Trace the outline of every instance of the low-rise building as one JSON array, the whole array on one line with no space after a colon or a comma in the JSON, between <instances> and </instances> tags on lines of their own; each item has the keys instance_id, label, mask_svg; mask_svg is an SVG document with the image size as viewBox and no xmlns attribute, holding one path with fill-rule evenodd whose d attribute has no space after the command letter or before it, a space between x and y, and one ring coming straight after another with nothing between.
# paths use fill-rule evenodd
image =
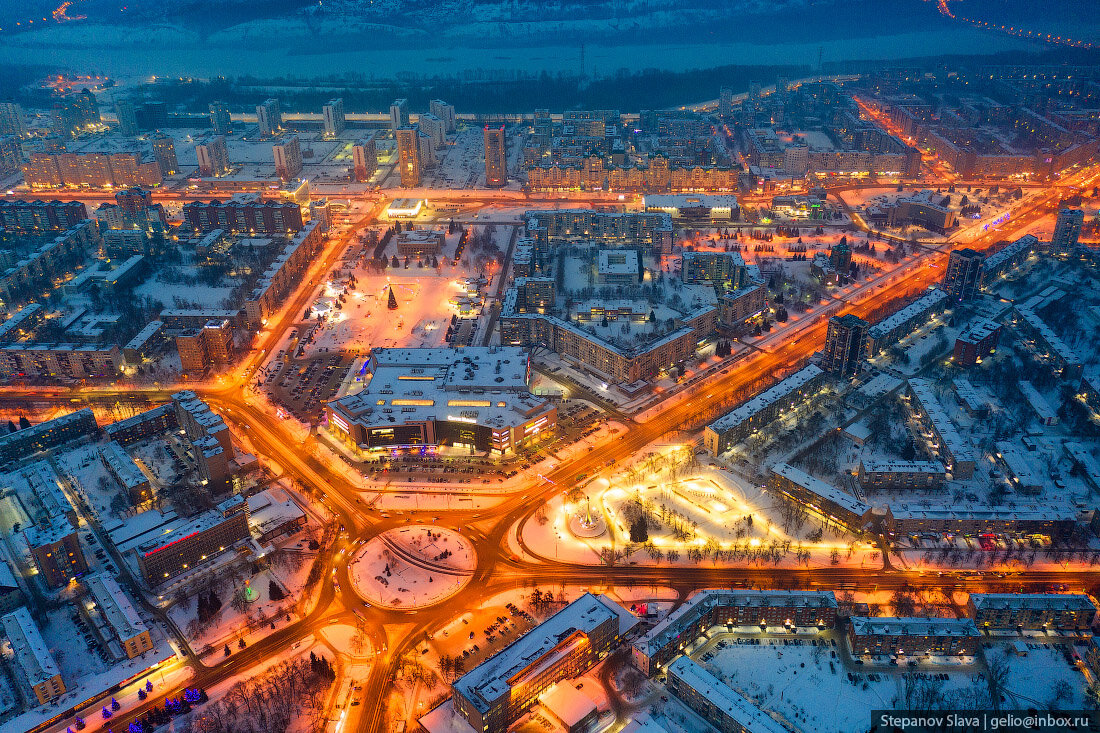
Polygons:
<instances>
[{"instance_id":1,"label":"low-rise building","mask_svg":"<svg viewBox=\"0 0 1100 733\"><path fill-rule=\"evenodd\" d=\"M22 681L41 706L63 695L66 690L59 668L46 643L26 608L22 607L0 618L4 633L12 650L16 667Z\"/></svg>"},{"instance_id":2,"label":"low-rise building","mask_svg":"<svg viewBox=\"0 0 1100 733\"><path fill-rule=\"evenodd\" d=\"M958 366L968 367L976 365L985 357L992 354L998 344L1002 326L998 323L989 319L979 318L970 324L967 329L958 335L955 342L953 352L953 360Z\"/></svg>"},{"instance_id":3,"label":"low-rise building","mask_svg":"<svg viewBox=\"0 0 1100 733\"><path fill-rule=\"evenodd\" d=\"M976 653L981 636L973 619L906 617L850 617L847 632L847 636L852 655L935 655L939 656L960 655L971 656Z\"/></svg>"},{"instance_id":4,"label":"low-rise building","mask_svg":"<svg viewBox=\"0 0 1100 733\"><path fill-rule=\"evenodd\" d=\"M424 257L441 256L445 242L445 235L443 231L424 229L407 230L397 234L396 241L397 254L401 257L423 258Z\"/></svg>"},{"instance_id":5,"label":"low-rise building","mask_svg":"<svg viewBox=\"0 0 1100 733\"><path fill-rule=\"evenodd\" d=\"M935 440L932 447L954 479L970 479L973 475L977 459L976 452L972 445L960 434L936 395L932 384L928 379L914 378L909 380L908 394L910 406L921 421L928 426Z\"/></svg>"},{"instance_id":6,"label":"low-rise building","mask_svg":"<svg viewBox=\"0 0 1100 733\"><path fill-rule=\"evenodd\" d=\"M788 733L786 728L746 698L730 688L689 657L681 656L668 667L666 688L693 711L717 729L725 733Z\"/></svg>"},{"instance_id":7,"label":"low-rise building","mask_svg":"<svg viewBox=\"0 0 1100 733\"><path fill-rule=\"evenodd\" d=\"M91 603L91 609L86 605L84 610L90 614L96 614L105 622L114 638L118 642L127 658L131 659L153 649L152 637L149 629L115 579L107 574L101 573L89 576L83 580ZM99 628L99 624L93 622L93 626Z\"/></svg>"},{"instance_id":8,"label":"low-rise building","mask_svg":"<svg viewBox=\"0 0 1100 733\"><path fill-rule=\"evenodd\" d=\"M20 459L28 457L39 451L47 450L68 442L94 434L98 429L92 410L88 407L74 412L0 437L0 465L4 465Z\"/></svg>"},{"instance_id":9,"label":"low-rise building","mask_svg":"<svg viewBox=\"0 0 1100 733\"><path fill-rule=\"evenodd\" d=\"M647 194L644 198L644 207L646 212L660 212L669 214L673 219L686 219L694 221L711 220L737 221L740 217L739 206L736 196L727 194L720 195L694 194Z\"/></svg>"},{"instance_id":10,"label":"low-rise building","mask_svg":"<svg viewBox=\"0 0 1100 733\"><path fill-rule=\"evenodd\" d=\"M816 511L824 517L857 531L872 522L872 507L858 498L787 463L777 463L770 471L767 484L771 490L780 492L791 499Z\"/></svg>"},{"instance_id":11,"label":"low-rise building","mask_svg":"<svg viewBox=\"0 0 1100 733\"><path fill-rule=\"evenodd\" d=\"M177 520L156 538L136 547L136 554L138 565L146 582L155 587L183 573L231 548L239 542L250 538L247 503L243 496L237 495L223 502L213 509L189 521Z\"/></svg>"},{"instance_id":12,"label":"low-rise building","mask_svg":"<svg viewBox=\"0 0 1100 733\"><path fill-rule=\"evenodd\" d=\"M61 517L51 517L49 522L27 528L22 533L35 566L49 588L59 588L87 573L88 566L81 547L76 529Z\"/></svg>"},{"instance_id":13,"label":"low-rise building","mask_svg":"<svg viewBox=\"0 0 1100 733\"><path fill-rule=\"evenodd\" d=\"M133 459L122 447L119 443L112 440L100 448L99 453L101 460L108 471L118 482L126 492L131 503L135 505L140 505L152 499L152 492L149 479Z\"/></svg>"},{"instance_id":14,"label":"low-rise building","mask_svg":"<svg viewBox=\"0 0 1100 733\"><path fill-rule=\"evenodd\" d=\"M455 681L452 687L454 710L476 730L486 733L502 733L536 702L541 694L559 681L580 676L610 652L638 620L609 598L587 593Z\"/></svg>"},{"instance_id":15,"label":"low-rise building","mask_svg":"<svg viewBox=\"0 0 1100 733\"><path fill-rule=\"evenodd\" d=\"M996 441L995 446L995 454L1003 466L1014 491L1027 494L1037 494L1042 490L1047 476L1040 466L1036 465L1023 449L1016 442L1004 441Z\"/></svg>"},{"instance_id":16,"label":"low-rise building","mask_svg":"<svg viewBox=\"0 0 1100 733\"><path fill-rule=\"evenodd\" d=\"M688 645L713 626L759 626L816 627L831 628L836 624L838 604L832 591L802 591L735 589L706 589L696 593L643 636L634 641L631 651L634 662L646 674L653 675L683 652Z\"/></svg>"},{"instance_id":17,"label":"low-rise building","mask_svg":"<svg viewBox=\"0 0 1100 733\"><path fill-rule=\"evenodd\" d=\"M723 453L755 431L779 417L784 411L792 408L818 389L825 381L825 372L816 365L810 364L754 397L707 426L704 432L704 446L713 456Z\"/></svg>"},{"instance_id":18,"label":"low-rise building","mask_svg":"<svg viewBox=\"0 0 1100 733\"><path fill-rule=\"evenodd\" d=\"M985 533L1014 533L1037 534L1060 540L1068 538L1078 524L1076 510L1045 506L1024 506L992 508L968 504L955 504L949 507L937 508L920 504L905 503L891 505L887 519L887 527L890 535L908 535L930 532L939 534L970 535Z\"/></svg>"},{"instance_id":19,"label":"low-rise building","mask_svg":"<svg viewBox=\"0 0 1100 733\"><path fill-rule=\"evenodd\" d=\"M861 488L882 490L886 489L921 490L941 487L946 480L946 470L940 461L908 460L891 460L865 459L860 461L857 475Z\"/></svg>"},{"instance_id":20,"label":"low-rise building","mask_svg":"<svg viewBox=\"0 0 1100 733\"><path fill-rule=\"evenodd\" d=\"M152 320L148 324L124 345L122 352L125 361L129 364L138 364L161 350L167 342L164 322L160 320Z\"/></svg>"},{"instance_id":21,"label":"low-rise building","mask_svg":"<svg viewBox=\"0 0 1100 733\"><path fill-rule=\"evenodd\" d=\"M1024 380L1018 380L1018 386L1021 393L1025 398L1035 413L1036 417L1040 424L1047 426L1053 426L1059 422L1058 413L1045 397L1038 391L1030 381Z\"/></svg>"},{"instance_id":22,"label":"low-rise building","mask_svg":"<svg viewBox=\"0 0 1100 733\"><path fill-rule=\"evenodd\" d=\"M112 441L124 447L150 437L162 435L177 428L179 424L174 404L168 403L117 422L105 426L104 431L107 437Z\"/></svg>"},{"instance_id":23,"label":"low-rise building","mask_svg":"<svg viewBox=\"0 0 1100 733\"><path fill-rule=\"evenodd\" d=\"M0 614L7 614L24 604L25 600L22 590L16 578L11 565L7 560L0 560Z\"/></svg>"},{"instance_id":24,"label":"low-rise building","mask_svg":"<svg viewBox=\"0 0 1100 733\"><path fill-rule=\"evenodd\" d=\"M462 445L499 455L510 453L540 436L552 434L556 424L557 408L553 403L532 394L529 389L529 355L518 347L472 347L456 351L449 349L374 349L370 364L370 380L362 391L326 404L329 431L350 446L368 449L434 445Z\"/></svg>"},{"instance_id":25,"label":"low-rise building","mask_svg":"<svg viewBox=\"0 0 1100 733\"><path fill-rule=\"evenodd\" d=\"M260 326L283 305L283 300L299 285L302 276L313 262L316 256L323 248L322 232L318 221L313 221L292 238L283 251L269 266L245 301L244 310L249 326L255 328Z\"/></svg>"},{"instance_id":26,"label":"low-rise building","mask_svg":"<svg viewBox=\"0 0 1100 733\"><path fill-rule=\"evenodd\" d=\"M1014 323L1028 336L1034 341L1037 353L1046 360L1055 374L1067 379L1079 379L1083 372L1083 361L1074 349L1066 344L1032 309L1024 306L1015 306L1014 311L1016 316Z\"/></svg>"},{"instance_id":27,"label":"low-rise building","mask_svg":"<svg viewBox=\"0 0 1100 733\"><path fill-rule=\"evenodd\" d=\"M764 311L767 306L766 297L766 289L760 285L751 285L742 288L718 293L718 325L719 331L725 334L735 335L742 332L750 326L752 321Z\"/></svg>"},{"instance_id":28,"label":"low-rise building","mask_svg":"<svg viewBox=\"0 0 1100 733\"><path fill-rule=\"evenodd\" d=\"M905 336L928 322L933 315L943 312L950 302L950 296L944 290L932 289L925 295L888 317L870 327L867 333L868 356L873 356L895 344Z\"/></svg>"},{"instance_id":29,"label":"low-rise building","mask_svg":"<svg viewBox=\"0 0 1100 733\"><path fill-rule=\"evenodd\" d=\"M989 289L1000 276L1021 265L1026 261L1033 251L1037 250L1039 246L1039 240L1033 235L1025 235L991 255L986 256L982 266L981 285L982 289Z\"/></svg>"},{"instance_id":30,"label":"low-rise building","mask_svg":"<svg viewBox=\"0 0 1100 733\"><path fill-rule=\"evenodd\" d=\"M1097 608L1090 597L1084 594L1028 593L971 593L967 605L969 614L980 629L1085 629L1090 627L1096 618Z\"/></svg>"}]
</instances>

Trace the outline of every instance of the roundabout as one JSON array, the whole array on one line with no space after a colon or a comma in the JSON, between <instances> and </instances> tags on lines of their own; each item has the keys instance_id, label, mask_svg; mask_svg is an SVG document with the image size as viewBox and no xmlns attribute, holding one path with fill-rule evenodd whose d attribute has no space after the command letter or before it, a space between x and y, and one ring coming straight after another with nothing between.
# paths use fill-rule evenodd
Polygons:
<instances>
[{"instance_id":1,"label":"roundabout","mask_svg":"<svg viewBox=\"0 0 1100 733\"><path fill-rule=\"evenodd\" d=\"M472 577L477 561L477 555L472 543L457 531L428 525L414 525L389 530L363 544L349 563L348 570L354 592L367 603L387 609L414 610L428 607L446 600L466 586Z\"/></svg>"}]
</instances>

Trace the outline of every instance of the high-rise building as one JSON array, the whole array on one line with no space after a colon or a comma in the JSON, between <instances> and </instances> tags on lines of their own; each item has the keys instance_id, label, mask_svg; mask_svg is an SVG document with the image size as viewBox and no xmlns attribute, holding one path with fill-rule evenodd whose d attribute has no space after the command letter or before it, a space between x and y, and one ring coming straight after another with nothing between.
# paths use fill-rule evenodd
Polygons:
<instances>
[{"instance_id":1,"label":"high-rise building","mask_svg":"<svg viewBox=\"0 0 1100 733\"><path fill-rule=\"evenodd\" d=\"M219 135L225 135L230 133L232 129L232 124L228 106L225 102L219 101L214 101L209 106L209 110L211 119L211 123L215 133Z\"/></svg>"},{"instance_id":2,"label":"high-rise building","mask_svg":"<svg viewBox=\"0 0 1100 733\"><path fill-rule=\"evenodd\" d=\"M277 176L284 180L295 178L302 170L303 166L299 138L294 135L289 138L273 146L273 152Z\"/></svg>"},{"instance_id":3,"label":"high-rise building","mask_svg":"<svg viewBox=\"0 0 1100 733\"><path fill-rule=\"evenodd\" d=\"M423 131L417 128L421 169L428 169L434 168L438 162L438 152L432 137L427 134Z\"/></svg>"},{"instance_id":4,"label":"high-rise building","mask_svg":"<svg viewBox=\"0 0 1100 733\"><path fill-rule=\"evenodd\" d=\"M246 233L270 236L282 236L302 230L304 226L300 205L291 201L265 200L250 201L239 199L232 199L228 201L191 201L183 206L184 218L194 231L208 233L218 229L235 233Z\"/></svg>"},{"instance_id":5,"label":"high-rise building","mask_svg":"<svg viewBox=\"0 0 1100 733\"><path fill-rule=\"evenodd\" d=\"M502 187L508 183L507 150L504 124L499 127L485 126L484 131L484 145L486 186L491 187Z\"/></svg>"},{"instance_id":6,"label":"high-rise building","mask_svg":"<svg viewBox=\"0 0 1100 733\"><path fill-rule=\"evenodd\" d=\"M167 127L168 117L167 104L162 101L150 101L143 105L144 128L154 130L162 129Z\"/></svg>"},{"instance_id":7,"label":"high-rise building","mask_svg":"<svg viewBox=\"0 0 1100 733\"><path fill-rule=\"evenodd\" d=\"M377 169L377 155L375 138L373 134L368 137L356 140L352 148L353 158L353 176L356 181L362 182L369 181Z\"/></svg>"},{"instance_id":8,"label":"high-rise building","mask_svg":"<svg viewBox=\"0 0 1100 733\"><path fill-rule=\"evenodd\" d=\"M154 205L151 194L148 190L143 189L139 187L132 187L130 188L118 191L115 195L116 203L121 210L127 214L132 215L143 212Z\"/></svg>"},{"instance_id":9,"label":"high-rise building","mask_svg":"<svg viewBox=\"0 0 1100 733\"><path fill-rule=\"evenodd\" d=\"M955 301L965 301L972 300L978 293L981 287L984 258L983 254L969 248L963 248L951 252L942 284L942 288L950 294Z\"/></svg>"},{"instance_id":10,"label":"high-rise building","mask_svg":"<svg viewBox=\"0 0 1100 733\"><path fill-rule=\"evenodd\" d=\"M843 275L847 275L851 269L852 257L852 252L850 247L845 241L832 247L829 253L829 263L835 271Z\"/></svg>"},{"instance_id":11,"label":"high-rise building","mask_svg":"<svg viewBox=\"0 0 1100 733\"><path fill-rule=\"evenodd\" d=\"M94 124L100 122L100 114L98 101L93 93L89 89L85 88L76 96L77 105L82 109L84 124Z\"/></svg>"},{"instance_id":12,"label":"high-rise building","mask_svg":"<svg viewBox=\"0 0 1100 733\"><path fill-rule=\"evenodd\" d=\"M415 127L400 127L396 132L399 161L398 165L402 187L409 188L419 186L421 181L419 133Z\"/></svg>"},{"instance_id":13,"label":"high-rise building","mask_svg":"<svg viewBox=\"0 0 1100 733\"><path fill-rule=\"evenodd\" d=\"M0 135L0 175L6 175L18 171L23 162L22 149L20 138L14 135Z\"/></svg>"},{"instance_id":14,"label":"high-rise building","mask_svg":"<svg viewBox=\"0 0 1100 733\"><path fill-rule=\"evenodd\" d=\"M259 133L261 137L271 137L277 134L282 128L282 121L280 104L278 99L270 98L256 108Z\"/></svg>"},{"instance_id":15,"label":"high-rise building","mask_svg":"<svg viewBox=\"0 0 1100 733\"><path fill-rule=\"evenodd\" d=\"M118 122L118 130L120 134L131 137L139 135L139 130L135 108L132 102L123 100L115 103L115 109Z\"/></svg>"},{"instance_id":16,"label":"high-rise building","mask_svg":"<svg viewBox=\"0 0 1100 733\"><path fill-rule=\"evenodd\" d=\"M346 126L344 108L344 104L342 98L337 98L329 101L323 106L324 132L325 136L330 137L337 137L343 132Z\"/></svg>"},{"instance_id":17,"label":"high-rise building","mask_svg":"<svg viewBox=\"0 0 1100 733\"><path fill-rule=\"evenodd\" d=\"M196 145L199 172L200 176L222 176L231 170L226 140L223 135L217 135L206 142Z\"/></svg>"},{"instance_id":18,"label":"high-rise building","mask_svg":"<svg viewBox=\"0 0 1100 733\"><path fill-rule=\"evenodd\" d=\"M175 173L179 170L178 162L174 146L174 141L172 137L163 133L158 133L152 136L152 145L154 156L160 169L162 176L167 176Z\"/></svg>"},{"instance_id":19,"label":"high-rise building","mask_svg":"<svg viewBox=\"0 0 1100 733\"><path fill-rule=\"evenodd\" d=\"M719 104L718 110L720 115L727 116L732 115L733 107L733 90L729 87L723 87L720 89Z\"/></svg>"},{"instance_id":20,"label":"high-rise building","mask_svg":"<svg viewBox=\"0 0 1100 733\"><path fill-rule=\"evenodd\" d=\"M53 132L63 138L70 137L84 130L87 126L98 123L100 119L98 104L93 94L89 90L85 89L79 93L68 96L54 104L51 123L51 127Z\"/></svg>"},{"instance_id":21,"label":"high-rise building","mask_svg":"<svg viewBox=\"0 0 1100 733\"><path fill-rule=\"evenodd\" d=\"M13 102L0 102L0 135L13 135L21 137L27 133L23 122L23 111L20 105Z\"/></svg>"},{"instance_id":22,"label":"high-rise building","mask_svg":"<svg viewBox=\"0 0 1100 733\"><path fill-rule=\"evenodd\" d=\"M1051 240L1051 250L1055 253L1068 253L1076 247L1084 220L1084 212L1079 209L1061 209L1058 214Z\"/></svg>"},{"instance_id":23,"label":"high-rise building","mask_svg":"<svg viewBox=\"0 0 1100 733\"><path fill-rule=\"evenodd\" d=\"M866 340L869 323L851 313L840 316L833 316L829 321L821 367L825 371L841 377L850 377L860 372L866 351Z\"/></svg>"},{"instance_id":24,"label":"high-rise building","mask_svg":"<svg viewBox=\"0 0 1100 733\"><path fill-rule=\"evenodd\" d=\"M445 128L445 132L452 133L456 131L457 124L455 109L453 105L449 104L442 100L436 99L429 102L429 109L430 113L444 122Z\"/></svg>"},{"instance_id":25,"label":"high-rise building","mask_svg":"<svg viewBox=\"0 0 1100 733\"><path fill-rule=\"evenodd\" d=\"M139 152L100 153L36 152L31 154L30 160L24 167L24 179L30 188L50 188L62 186L87 186L91 187L118 186L158 186L163 179L158 162Z\"/></svg>"},{"instance_id":26,"label":"high-rise building","mask_svg":"<svg viewBox=\"0 0 1100 733\"><path fill-rule=\"evenodd\" d=\"M390 112L391 130L396 134L399 129L405 127L409 126L410 121L408 107L408 99L402 98L394 101L390 106Z\"/></svg>"},{"instance_id":27,"label":"high-rise building","mask_svg":"<svg viewBox=\"0 0 1100 733\"><path fill-rule=\"evenodd\" d=\"M421 114L418 119L418 126L420 130L431 138L433 146L435 150L440 150L445 143L446 131L446 125L445 121L433 114Z\"/></svg>"}]
</instances>

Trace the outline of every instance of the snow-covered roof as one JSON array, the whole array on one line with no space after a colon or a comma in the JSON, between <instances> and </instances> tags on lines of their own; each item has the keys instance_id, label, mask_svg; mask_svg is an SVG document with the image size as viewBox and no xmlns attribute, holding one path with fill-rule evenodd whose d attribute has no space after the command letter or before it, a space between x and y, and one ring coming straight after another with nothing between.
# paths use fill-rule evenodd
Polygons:
<instances>
[{"instance_id":1,"label":"snow-covered roof","mask_svg":"<svg viewBox=\"0 0 1100 733\"><path fill-rule=\"evenodd\" d=\"M1097 610L1091 599L1084 594L1036 593L972 593L969 598L977 610L1036 610L1067 611L1072 610L1093 612Z\"/></svg>"},{"instance_id":2,"label":"snow-covered roof","mask_svg":"<svg viewBox=\"0 0 1100 733\"><path fill-rule=\"evenodd\" d=\"M103 617L114 631L120 640L125 641L146 632L148 628L115 579L103 573L86 576L83 582Z\"/></svg>"},{"instance_id":3,"label":"snow-covered roof","mask_svg":"<svg viewBox=\"0 0 1100 733\"><path fill-rule=\"evenodd\" d=\"M60 674L59 669L36 625L25 607L21 607L0 618L4 630L13 650L16 662L32 686L45 682Z\"/></svg>"},{"instance_id":4,"label":"snow-covered roof","mask_svg":"<svg viewBox=\"0 0 1100 733\"><path fill-rule=\"evenodd\" d=\"M528 387L528 353L520 347L470 347L463 349L374 349L371 378L362 392L329 402L333 411L350 420L374 423L403 423L436 420L454 420L498 428L510 427L530 419L548 407L546 401L531 394Z\"/></svg>"},{"instance_id":5,"label":"snow-covered roof","mask_svg":"<svg viewBox=\"0 0 1100 733\"><path fill-rule=\"evenodd\" d=\"M840 507L856 516L861 516L871 509L871 506L839 488L786 463L779 463L771 468L772 473L783 477L811 493Z\"/></svg>"},{"instance_id":6,"label":"snow-covered roof","mask_svg":"<svg viewBox=\"0 0 1100 733\"><path fill-rule=\"evenodd\" d=\"M43 313L43 306L37 303L33 303L26 306L14 314L0 325L0 339L8 338L12 331L19 329L25 323L37 314Z\"/></svg>"},{"instance_id":7,"label":"snow-covered roof","mask_svg":"<svg viewBox=\"0 0 1100 733\"><path fill-rule=\"evenodd\" d=\"M1072 509L1048 505L1006 506L990 507L974 504L953 504L947 507L934 507L916 503L890 504L890 511L895 520L919 520L974 521L1023 521L1054 522L1077 521L1077 512Z\"/></svg>"},{"instance_id":8,"label":"snow-covered roof","mask_svg":"<svg viewBox=\"0 0 1100 733\"><path fill-rule=\"evenodd\" d=\"M139 350L164 327L164 322L160 320L153 320L140 330L130 341L125 344L124 349L130 349Z\"/></svg>"},{"instance_id":9,"label":"snow-covered roof","mask_svg":"<svg viewBox=\"0 0 1100 733\"><path fill-rule=\"evenodd\" d=\"M910 391L927 416L937 434L942 441L953 462L976 461L975 452L971 444L960 435L951 419L933 391L932 383L922 378L914 378L909 380Z\"/></svg>"},{"instance_id":10,"label":"snow-covered roof","mask_svg":"<svg viewBox=\"0 0 1100 733\"><path fill-rule=\"evenodd\" d=\"M967 329L957 336L957 340L962 342L975 344L980 342L989 336L994 332L1001 328L1000 324L990 319L984 318L977 318L968 325Z\"/></svg>"},{"instance_id":11,"label":"snow-covered roof","mask_svg":"<svg viewBox=\"0 0 1100 733\"><path fill-rule=\"evenodd\" d=\"M777 401L783 400L812 380L821 376L824 372L816 365L810 364L739 406L729 413L710 424L708 428L716 433L721 434L740 425Z\"/></svg>"},{"instance_id":12,"label":"snow-covered roof","mask_svg":"<svg viewBox=\"0 0 1100 733\"><path fill-rule=\"evenodd\" d=\"M1050 350L1054 352L1065 362L1069 364L1080 364L1081 360L1077 353L1062 340L1035 312L1028 308L1021 306L1016 308L1016 312L1020 317L1042 340Z\"/></svg>"},{"instance_id":13,"label":"snow-covered roof","mask_svg":"<svg viewBox=\"0 0 1100 733\"><path fill-rule=\"evenodd\" d=\"M696 692L711 707L716 708L724 717L733 721L737 727L731 730L741 730L751 733L788 733L786 728L746 698L730 688L688 656L681 656L668 667L669 678L676 678ZM720 730L726 730L727 726L721 726Z\"/></svg>"},{"instance_id":14,"label":"snow-covered roof","mask_svg":"<svg viewBox=\"0 0 1100 733\"><path fill-rule=\"evenodd\" d=\"M952 637L976 637L981 636L973 620L968 618L918 617L851 617L849 620L853 633L858 636L893 636Z\"/></svg>"},{"instance_id":15,"label":"snow-covered roof","mask_svg":"<svg viewBox=\"0 0 1100 733\"><path fill-rule=\"evenodd\" d=\"M596 712L596 705L590 698L579 691L569 682L558 682L549 688L539 699L541 704L563 723L567 730L572 730L586 718Z\"/></svg>"},{"instance_id":16,"label":"snow-covered roof","mask_svg":"<svg viewBox=\"0 0 1100 733\"><path fill-rule=\"evenodd\" d=\"M878 339L888 335L896 329L916 320L921 319L950 297L947 293L938 289L933 289L927 294L885 319L877 323L868 330L868 336L873 339Z\"/></svg>"},{"instance_id":17,"label":"snow-covered roof","mask_svg":"<svg viewBox=\"0 0 1100 733\"><path fill-rule=\"evenodd\" d=\"M1024 380L1019 380L1018 385L1019 389L1039 418L1045 422L1053 421L1057 419L1057 413L1051 405L1033 385L1030 381Z\"/></svg>"},{"instance_id":18,"label":"snow-covered roof","mask_svg":"<svg viewBox=\"0 0 1100 733\"><path fill-rule=\"evenodd\" d=\"M104 462L118 481L128 490L146 483L148 479L138 466L132 457L113 439L100 448L100 454Z\"/></svg>"},{"instance_id":19,"label":"snow-covered roof","mask_svg":"<svg viewBox=\"0 0 1100 733\"><path fill-rule=\"evenodd\" d=\"M860 466L861 471L868 473L917 473L922 474L926 473L945 474L946 470L942 463L935 461L867 458L861 459Z\"/></svg>"},{"instance_id":20,"label":"snow-covered roof","mask_svg":"<svg viewBox=\"0 0 1100 733\"><path fill-rule=\"evenodd\" d=\"M557 646L576 632L589 633L600 625L618 617L618 613L611 606L617 604L603 596L585 594L458 679L453 685L454 689L484 715L496 701L511 690L511 679L532 665L543 664Z\"/></svg>"},{"instance_id":21,"label":"snow-covered roof","mask_svg":"<svg viewBox=\"0 0 1100 733\"><path fill-rule=\"evenodd\" d=\"M1004 441L997 441L994 448L1019 487L1024 488L1035 488L1043 486L1045 473L1040 466L1036 465L1032 458L1015 443Z\"/></svg>"},{"instance_id":22,"label":"snow-covered roof","mask_svg":"<svg viewBox=\"0 0 1100 733\"><path fill-rule=\"evenodd\" d=\"M635 642L634 646L646 656L650 656L678 636L684 629L693 626L710 608L718 606L728 606L750 608L820 608L836 609L837 605L834 593L830 591L802 591L735 589L706 589L698 592Z\"/></svg>"},{"instance_id":23,"label":"snow-covered roof","mask_svg":"<svg viewBox=\"0 0 1100 733\"><path fill-rule=\"evenodd\" d=\"M1039 240L1033 235L1025 235L994 254L987 257L984 262L984 267L987 272L990 271L997 272L1008 261L1016 256L1037 246Z\"/></svg>"},{"instance_id":24,"label":"snow-covered roof","mask_svg":"<svg viewBox=\"0 0 1100 733\"><path fill-rule=\"evenodd\" d=\"M670 212L693 208L724 209L735 210L738 206L737 196L727 194L696 194L648 194L644 196L644 206L647 211L656 210Z\"/></svg>"}]
</instances>

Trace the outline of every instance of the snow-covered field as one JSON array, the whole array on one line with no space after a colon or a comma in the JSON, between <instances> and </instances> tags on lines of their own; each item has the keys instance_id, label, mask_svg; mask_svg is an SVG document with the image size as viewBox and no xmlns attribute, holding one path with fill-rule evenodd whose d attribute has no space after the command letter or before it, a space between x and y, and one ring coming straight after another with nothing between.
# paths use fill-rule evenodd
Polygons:
<instances>
[{"instance_id":1,"label":"snow-covered field","mask_svg":"<svg viewBox=\"0 0 1100 733\"><path fill-rule=\"evenodd\" d=\"M348 565L355 592L371 603L384 607L410 609L432 605L454 594L469 582L476 564L476 554L471 542L453 530L431 526L414 526L390 530L362 546Z\"/></svg>"}]
</instances>

